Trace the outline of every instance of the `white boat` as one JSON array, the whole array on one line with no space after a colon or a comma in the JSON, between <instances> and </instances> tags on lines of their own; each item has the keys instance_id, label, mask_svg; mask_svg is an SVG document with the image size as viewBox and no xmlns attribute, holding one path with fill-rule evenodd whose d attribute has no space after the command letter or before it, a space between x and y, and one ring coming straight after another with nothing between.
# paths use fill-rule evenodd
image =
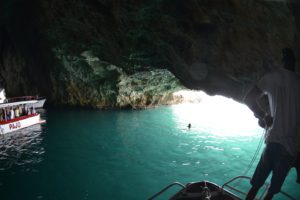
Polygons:
<instances>
[{"instance_id":1,"label":"white boat","mask_svg":"<svg viewBox=\"0 0 300 200\"><path fill-rule=\"evenodd\" d=\"M36 109L41 108L43 108L44 104L46 100L45 98L38 97L37 99L37 103L36 103L33 105Z\"/></svg>"},{"instance_id":2,"label":"white boat","mask_svg":"<svg viewBox=\"0 0 300 200\"><path fill-rule=\"evenodd\" d=\"M43 106L44 100L41 105L38 100L23 100L8 102L4 99L1 104L1 101L0 104L0 134L4 134L12 132L21 129L37 124L40 124L45 122L45 120L42 120L39 113L36 111L36 107L34 106Z\"/></svg>"},{"instance_id":3,"label":"white boat","mask_svg":"<svg viewBox=\"0 0 300 200\"><path fill-rule=\"evenodd\" d=\"M9 103L23 101L36 100L36 102L28 106L33 107L36 109L41 108L43 108L44 104L46 100L45 98L41 97L37 96L39 95L33 96L24 96L12 97L6 98L5 90L3 88L0 92L0 103Z\"/></svg>"},{"instance_id":4,"label":"white boat","mask_svg":"<svg viewBox=\"0 0 300 200\"><path fill-rule=\"evenodd\" d=\"M35 102L30 104L29 106L31 107L35 107L36 109L41 108L43 107L46 100L46 99L41 97L35 96L19 96L21 97L16 97L6 98L5 101L7 103L17 102L22 101L26 101L35 100Z\"/></svg>"}]
</instances>

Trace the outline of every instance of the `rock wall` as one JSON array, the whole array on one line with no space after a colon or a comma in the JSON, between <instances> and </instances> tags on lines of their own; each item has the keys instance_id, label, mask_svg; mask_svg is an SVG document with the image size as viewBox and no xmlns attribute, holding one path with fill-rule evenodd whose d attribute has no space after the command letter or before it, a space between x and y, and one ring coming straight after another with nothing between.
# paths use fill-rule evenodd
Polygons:
<instances>
[{"instance_id":1,"label":"rock wall","mask_svg":"<svg viewBox=\"0 0 300 200\"><path fill-rule=\"evenodd\" d=\"M91 0L87 1L81 0L34 0L29 2L24 0L5 0L0 3L1 14L0 23L0 65L1 83L5 88L9 96L38 93L47 97L51 103L72 105L100 107L136 107L177 102L169 96L174 91L182 88L181 84L189 88L203 90L210 94L220 94L240 100L248 86L259 78L264 67L280 67L281 49L287 47L294 49L299 62L299 5L296 1L241 0L191 0L187 1L179 0ZM180 83L163 71L159 72L161 81L153 83L151 78L141 82L139 77L156 76L155 69L169 69L179 79ZM139 90L131 84L140 81Z\"/></svg>"},{"instance_id":2,"label":"rock wall","mask_svg":"<svg viewBox=\"0 0 300 200\"><path fill-rule=\"evenodd\" d=\"M169 16L173 16L177 26L168 26L169 38L175 38L168 44L169 48L164 55L168 55L169 59L173 61L171 65L174 73L187 87L198 89L202 89L212 94L222 94L240 100L248 85L259 78L265 66L279 66L281 57L281 49L285 47L289 47L297 49L297 42L298 32L295 25L295 19L293 14L290 10L288 3L283 1L233 1L174 1L174 3L169 5L165 12L170 13Z\"/></svg>"},{"instance_id":3,"label":"rock wall","mask_svg":"<svg viewBox=\"0 0 300 200\"><path fill-rule=\"evenodd\" d=\"M172 94L175 92L183 89L178 80L167 70L161 70L157 69L146 72L139 72L129 76L125 75L121 76L120 80L118 84L117 106L120 107L141 108L146 107L151 107L159 105L163 105L174 104L180 103L184 101L184 96L177 96Z\"/></svg>"}]
</instances>

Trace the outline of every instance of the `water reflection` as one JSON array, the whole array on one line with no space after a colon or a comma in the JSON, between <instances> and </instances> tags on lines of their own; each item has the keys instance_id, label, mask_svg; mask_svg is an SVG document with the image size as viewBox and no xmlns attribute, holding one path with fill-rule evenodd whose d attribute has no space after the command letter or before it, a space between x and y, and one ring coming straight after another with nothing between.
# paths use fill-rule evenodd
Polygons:
<instances>
[{"instance_id":1,"label":"water reflection","mask_svg":"<svg viewBox=\"0 0 300 200\"><path fill-rule=\"evenodd\" d=\"M42 130L42 126L39 124L17 131L8 134L0 135L0 170L6 170L11 168L16 165L22 166L28 164L34 164L38 163L42 161L42 156L45 152L42 143L43 137L41 136Z\"/></svg>"}]
</instances>

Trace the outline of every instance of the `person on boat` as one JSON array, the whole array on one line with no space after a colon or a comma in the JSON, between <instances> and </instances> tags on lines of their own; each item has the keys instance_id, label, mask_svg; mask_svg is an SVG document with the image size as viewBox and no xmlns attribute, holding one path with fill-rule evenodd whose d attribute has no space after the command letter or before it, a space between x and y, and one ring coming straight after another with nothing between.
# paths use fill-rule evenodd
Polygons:
<instances>
[{"instance_id":1,"label":"person on boat","mask_svg":"<svg viewBox=\"0 0 300 200\"><path fill-rule=\"evenodd\" d=\"M10 119L14 119L15 117L14 113L14 109L12 108L10 108Z\"/></svg>"},{"instance_id":2,"label":"person on boat","mask_svg":"<svg viewBox=\"0 0 300 200\"><path fill-rule=\"evenodd\" d=\"M27 108L26 103L23 107L23 113L24 115L28 115L28 106Z\"/></svg>"},{"instance_id":3,"label":"person on boat","mask_svg":"<svg viewBox=\"0 0 300 200\"><path fill-rule=\"evenodd\" d=\"M0 121L4 121L5 120L5 116L4 111L5 113L4 109L1 109L0 116Z\"/></svg>"},{"instance_id":4,"label":"person on boat","mask_svg":"<svg viewBox=\"0 0 300 200\"><path fill-rule=\"evenodd\" d=\"M19 116L20 112L19 114L19 108L17 106L14 110L15 114L15 116L17 119L20 115Z\"/></svg>"},{"instance_id":5,"label":"person on boat","mask_svg":"<svg viewBox=\"0 0 300 200\"><path fill-rule=\"evenodd\" d=\"M250 200L254 199L258 191L265 182L270 173L272 173L271 183L264 200L269 200L280 191L286 177L294 162L297 155L296 143L297 131L300 120L300 79L295 73L295 57L291 49L286 48L282 50L283 56L283 67L276 69L266 71L262 78L245 96L244 101L259 120L259 124L265 127L266 129L265 141L266 145L252 178L250 182L252 186L247 195L246 200ZM268 97L270 113L266 112L260 107L259 103L260 97L265 93Z\"/></svg>"},{"instance_id":6,"label":"person on boat","mask_svg":"<svg viewBox=\"0 0 300 200\"><path fill-rule=\"evenodd\" d=\"M27 108L27 114L29 115L33 114L31 112L31 109L29 108Z\"/></svg>"},{"instance_id":7,"label":"person on boat","mask_svg":"<svg viewBox=\"0 0 300 200\"><path fill-rule=\"evenodd\" d=\"M22 116L23 116L23 108L22 110L23 105L21 105L18 107L19 111L19 115Z\"/></svg>"},{"instance_id":8,"label":"person on boat","mask_svg":"<svg viewBox=\"0 0 300 200\"><path fill-rule=\"evenodd\" d=\"M9 120L10 118L10 112L8 108L5 108L5 120Z\"/></svg>"},{"instance_id":9,"label":"person on boat","mask_svg":"<svg viewBox=\"0 0 300 200\"><path fill-rule=\"evenodd\" d=\"M36 112L35 107L32 107L32 114L36 114Z\"/></svg>"}]
</instances>

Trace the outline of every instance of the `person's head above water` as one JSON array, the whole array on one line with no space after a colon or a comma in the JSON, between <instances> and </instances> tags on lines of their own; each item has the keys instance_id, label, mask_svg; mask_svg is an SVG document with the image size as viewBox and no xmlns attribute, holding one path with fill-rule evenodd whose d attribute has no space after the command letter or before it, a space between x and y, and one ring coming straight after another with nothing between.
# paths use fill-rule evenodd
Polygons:
<instances>
[{"instance_id":1,"label":"person's head above water","mask_svg":"<svg viewBox=\"0 0 300 200\"><path fill-rule=\"evenodd\" d=\"M187 127L190 128L191 128L191 123L189 123Z\"/></svg>"}]
</instances>

